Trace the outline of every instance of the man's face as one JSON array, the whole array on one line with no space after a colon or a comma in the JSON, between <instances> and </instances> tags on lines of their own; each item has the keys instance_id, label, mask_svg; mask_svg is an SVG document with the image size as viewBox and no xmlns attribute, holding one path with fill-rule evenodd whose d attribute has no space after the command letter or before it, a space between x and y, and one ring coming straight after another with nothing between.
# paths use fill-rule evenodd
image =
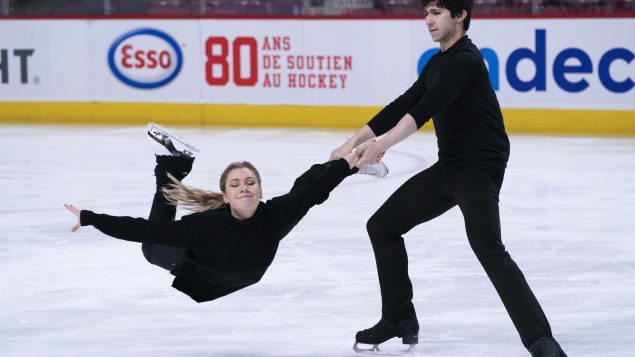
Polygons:
<instances>
[{"instance_id":1,"label":"man's face","mask_svg":"<svg viewBox=\"0 0 635 357\"><path fill-rule=\"evenodd\" d=\"M460 32L464 24L457 22L457 18L452 18L450 11L447 9L438 7L436 3L432 3L425 7L425 22L428 28L431 38L434 42L438 42L443 46L449 40L455 38L457 31Z\"/></svg>"}]
</instances>

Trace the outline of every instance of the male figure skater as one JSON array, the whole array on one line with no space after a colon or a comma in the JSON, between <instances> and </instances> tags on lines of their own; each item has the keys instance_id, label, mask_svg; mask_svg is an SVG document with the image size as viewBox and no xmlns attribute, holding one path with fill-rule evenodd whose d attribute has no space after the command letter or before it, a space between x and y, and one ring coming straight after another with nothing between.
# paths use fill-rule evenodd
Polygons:
<instances>
[{"instance_id":1,"label":"male figure skater","mask_svg":"<svg viewBox=\"0 0 635 357\"><path fill-rule=\"evenodd\" d=\"M492 282L516 328L524 345L534 357L562 357L566 355L552 336L551 328L544 313L521 272L506 250L501 239L498 199L510 150L500 108L481 54L466 34L470 24L473 0L422 0L426 16L425 21L432 40L439 43L441 51L431 58L414 84L404 93L382 110L344 144L332 152L331 158L342 157L356 147L361 164L377 162L389 148L413 134L432 117L438 142L439 161L414 176L397 189L368 221L367 228L375 254L382 299L382 318L375 326L357 333L355 348L358 352L357 343L377 345L395 337L401 337L404 344L410 344L412 348L418 341L419 326L412 301L413 291L407 268L407 255L402 236L414 227L437 217L458 204L463 215L468 239L472 249ZM384 134L383 139L374 138Z\"/></svg>"}]
</instances>

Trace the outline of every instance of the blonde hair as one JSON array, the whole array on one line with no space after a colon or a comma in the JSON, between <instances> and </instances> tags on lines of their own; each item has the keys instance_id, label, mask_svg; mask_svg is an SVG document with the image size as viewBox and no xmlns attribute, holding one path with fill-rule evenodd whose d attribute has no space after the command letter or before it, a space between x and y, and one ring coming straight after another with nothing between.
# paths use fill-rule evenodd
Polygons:
<instances>
[{"instance_id":1,"label":"blonde hair","mask_svg":"<svg viewBox=\"0 0 635 357\"><path fill-rule=\"evenodd\" d=\"M246 168L252 171L256 177L258 184L261 185L261 180L260 175L256 168L249 161L233 162L227 166L221 175L219 184L221 192L208 191L185 185L169 173L166 174L173 183L167 185L161 189L164 195L169 202L174 205L179 205L186 209L195 212L204 212L222 207L225 203L223 197L225 190L226 183L229 172L235 169L242 168Z\"/></svg>"}]
</instances>

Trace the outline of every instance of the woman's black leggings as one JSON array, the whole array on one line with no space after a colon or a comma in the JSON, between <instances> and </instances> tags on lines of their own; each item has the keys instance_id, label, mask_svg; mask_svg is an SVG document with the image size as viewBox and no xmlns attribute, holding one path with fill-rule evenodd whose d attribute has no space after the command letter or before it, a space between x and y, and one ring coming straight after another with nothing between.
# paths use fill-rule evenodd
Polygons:
<instances>
[{"instance_id":1,"label":"woman's black leggings","mask_svg":"<svg viewBox=\"0 0 635 357\"><path fill-rule=\"evenodd\" d=\"M551 335L551 330L546 317L520 270L505 249L501 239L501 235L498 200L505 170L501 168L483 167L444 168L441 163L437 163L414 176L397 189L369 220L367 226L375 256L382 297L382 318L389 320L398 320L416 316L412 302L413 294L412 285L408 275L408 258L402 236L414 227L437 217L457 205L462 211L469 243L499 295L525 345L537 338Z\"/></svg>"},{"instance_id":2,"label":"woman's black leggings","mask_svg":"<svg viewBox=\"0 0 635 357\"><path fill-rule=\"evenodd\" d=\"M172 182L166 175L169 173L179 180L184 179L191 170L194 159L183 158L170 156L156 156L155 176L156 178L156 188L149 217L149 221L163 221L174 220L176 215L176 206L170 204L163 194L161 188ZM148 262L161 267L176 275L182 264L185 251L183 248L150 243L142 243L142 249L143 253Z\"/></svg>"}]
</instances>

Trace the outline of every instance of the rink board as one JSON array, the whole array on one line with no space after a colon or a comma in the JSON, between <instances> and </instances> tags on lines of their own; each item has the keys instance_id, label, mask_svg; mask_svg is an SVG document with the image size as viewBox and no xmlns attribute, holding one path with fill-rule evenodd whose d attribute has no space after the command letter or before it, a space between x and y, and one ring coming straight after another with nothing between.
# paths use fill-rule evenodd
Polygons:
<instances>
[{"instance_id":1,"label":"rink board","mask_svg":"<svg viewBox=\"0 0 635 357\"><path fill-rule=\"evenodd\" d=\"M0 22L0 33L12 33L0 39L0 123L76 123L133 124L159 118L177 124L244 126L299 126L353 128L363 124L384 105L393 100L413 83L424 64L439 46L431 41L422 20L284 19L150 19L20 20L10 19ZM475 19L469 35L481 49L510 131L515 132L628 135L635 134L635 65L631 33L635 33L635 21L631 18L587 19Z\"/></svg>"}]
</instances>

